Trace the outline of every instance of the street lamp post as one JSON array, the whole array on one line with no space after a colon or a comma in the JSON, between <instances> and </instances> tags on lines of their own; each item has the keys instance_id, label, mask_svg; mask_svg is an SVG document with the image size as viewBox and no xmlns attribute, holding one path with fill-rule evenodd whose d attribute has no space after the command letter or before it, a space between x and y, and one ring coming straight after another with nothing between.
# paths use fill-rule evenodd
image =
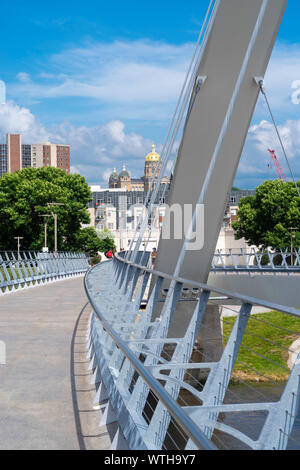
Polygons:
<instances>
[{"instance_id":1,"label":"street lamp post","mask_svg":"<svg viewBox=\"0 0 300 470\"><path fill-rule=\"evenodd\" d=\"M19 237L15 237L13 238L17 240L17 247L18 257L19 259L20 247L20 240L21 240L25 237L21 237L17 236Z\"/></svg>"},{"instance_id":2,"label":"street lamp post","mask_svg":"<svg viewBox=\"0 0 300 470\"><path fill-rule=\"evenodd\" d=\"M52 211L51 212L52 217L53 215L54 221L54 252L57 253L57 214ZM53 207L54 206L61 206L65 204L63 203L57 203L53 202L47 204L49 208Z\"/></svg>"},{"instance_id":3,"label":"street lamp post","mask_svg":"<svg viewBox=\"0 0 300 470\"><path fill-rule=\"evenodd\" d=\"M47 246L47 228L48 222L47 224L47 219L46 219L44 223L44 248L46 252ZM40 217L44 217L46 218L51 217L51 215L49 214L45 214L43 215L39 215Z\"/></svg>"}]
</instances>

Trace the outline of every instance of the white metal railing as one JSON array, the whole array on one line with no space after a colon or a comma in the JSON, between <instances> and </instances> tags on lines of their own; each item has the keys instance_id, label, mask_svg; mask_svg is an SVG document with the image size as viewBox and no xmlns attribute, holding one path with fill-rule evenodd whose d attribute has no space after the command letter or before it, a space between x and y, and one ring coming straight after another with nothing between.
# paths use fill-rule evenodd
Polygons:
<instances>
[{"instance_id":1,"label":"white metal railing","mask_svg":"<svg viewBox=\"0 0 300 470\"><path fill-rule=\"evenodd\" d=\"M113 260L92 268L85 276L85 288L94 313L91 315L88 333L88 344L91 367L94 371L92 383L99 385L95 400L96 405L100 403L104 417L101 424L117 420L129 447L133 449L195 449L234 448L232 441L228 446L228 437L246 448L259 449L285 449L290 446L295 449L294 426L298 422L300 354L297 348L283 347L275 335L264 337L251 326L253 322L269 322L251 314L253 305L258 305L281 313L286 318L300 319L299 310L285 307L168 275L153 270L145 257L150 254L141 253L142 259L135 264L117 255ZM265 342L270 348L263 354L263 362L271 365L275 363L271 350L282 347L283 353L292 352L294 360L291 369L284 363L276 365L282 369L285 376L283 382L277 382L272 375L256 368L251 361L241 365L248 367L250 375L255 373L270 385L276 387L276 399L253 392L254 387L235 371L235 366L241 362L240 353L244 348L257 357L262 355L255 347L248 347L244 340L247 335L257 336L258 344ZM210 357L198 345L199 336L205 336L209 328L204 320L207 306L218 302L215 295L239 305L230 319L223 319L223 346L218 359ZM179 305L190 300L194 301L191 315L183 336L174 338L171 334L170 325ZM256 413L260 413L260 432L254 437L251 429L247 430L247 419ZM283 327L293 340L300 337L300 320L292 331ZM247 391L244 396L232 388L235 381ZM225 321L233 323L227 337L224 332ZM270 326L279 333L283 328L270 322ZM163 288L166 282L175 288ZM147 293L151 282L153 287L151 293ZM236 416L240 417L239 427L236 424Z\"/></svg>"},{"instance_id":2,"label":"white metal railing","mask_svg":"<svg viewBox=\"0 0 300 470\"><path fill-rule=\"evenodd\" d=\"M300 249L298 248L291 249L265 250L259 250L254 248L244 249L239 249L217 250L216 251L212 261L212 271L252 271L271 272L276 273L281 272L300 272Z\"/></svg>"},{"instance_id":3,"label":"white metal railing","mask_svg":"<svg viewBox=\"0 0 300 470\"><path fill-rule=\"evenodd\" d=\"M60 252L56 253L26 252L13 252L5 251L0 253L0 294L6 294L15 292L16 290L25 289L77 276L82 276L87 270L89 265L87 256L83 253Z\"/></svg>"}]
</instances>

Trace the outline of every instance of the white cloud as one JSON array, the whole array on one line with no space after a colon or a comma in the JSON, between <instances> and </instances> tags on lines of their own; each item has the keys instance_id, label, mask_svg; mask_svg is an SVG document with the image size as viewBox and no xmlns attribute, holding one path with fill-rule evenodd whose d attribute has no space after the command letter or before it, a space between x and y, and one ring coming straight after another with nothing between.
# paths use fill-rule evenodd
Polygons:
<instances>
[{"instance_id":1,"label":"white cloud","mask_svg":"<svg viewBox=\"0 0 300 470\"><path fill-rule=\"evenodd\" d=\"M193 44L171 45L160 41L140 40L138 41L117 41L110 43L99 42L87 43L81 47L68 48L49 57L39 74L33 78L23 71L18 74L18 81L9 85L9 93L14 99L31 101L46 99L61 99L69 97L95 100L106 109L117 111L113 116L121 118L159 120L169 118L173 103L177 100L193 50ZM300 104L300 87L296 84L300 82L300 44L288 45L277 43L271 58L266 75L266 86L273 109L280 115L280 119L296 118ZM267 118L267 110L261 98L256 113L260 119Z\"/></svg>"},{"instance_id":2,"label":"white cloud","mask_svg":"<svg viewBox=\"0 0 300 470\"><path fill-rule=\"evenodd\" d=\"M249 131L249 138L260 152L265 152L268 148L273 150L275 149L278 153L282 152L278 137L277 136L273 124L264 120L257 125L252 126ZM286 151L288 155L291 159L295 159L295 157L300 157L300 120L287 120L284 124L277 126Z\"/></svg>"},{"instance_id":3,"label":"white cloud","mask_svg":"<svg viewBox=\"0 0 300 470\"><path fill-rule=\"evenodd\" d=\"M291 97L292 103L296 105L300 105L300 80L297 80L293 81L291 86L292 90L294 90Z\"/></svg>"},{"instance_id":4,"label":"white cloud","mask_svg":"<svg viewBox=\"0 0 300 470\"><path fill-rule=\"evenodd\" d=\"M269 96L269 100L275 113L282 122L288 118L298 118L300 110L300 99L298 104L295 103L295 97L299 96L300 70L300 44L288 45L281 43L277 43L272 55L266 74L265 81L266 89ZM263 114L268 119L267 110L262 97L258 103L257 113L261 118ZM297 88L295 92L295 85Z\"/></svg>"},{"instance_id":5,"label":"white cloud","mask_svg":"<svg viewBox=\"0 0 300 470\"><path fill-rule=\"evenodd\" d=\"M8 102L5 104L0 105L0 134L3 140L5 133L22 133L24 143L28 142L43 141L49 140L49 133L45 128L27 108L21 107L12 102Z\"/></svg>"},{"instance_id":6,"label":"white cloud","mask_svg":"<svg viewBox=\"0 0 300 470\"><path fill-rule=\"evenodd\" d=\"M102 182L114 166L119 168L125 162L135 177L142 174L145 154L151 149L151 141L143 136L143 132L128 132L125 126L126 120L133 120L139 124L139 129L143 129L142 121L153 128L153 123L167 127L164 122L169 121L182 84L193 49L193 44L174 45L147 40L134 41L116 41L112 43L87 43L81 47L68 48L50 57L45 63L39 74L34 76L23 71L18 74L16 83L9 84L9 94L18 100L55 100L55 119L62 112L62 99L73 97L72 104L73 122L85 122L89 117L89 104L97 105L94 121L95 125L74 125L67 121L55 127L44 127L27 108L17 106L10 102L6 108L0 109L0 132L22 132L27 141L51 140L55 142L70 143L72 150L72 171L80 172L94 183ZM288 153L296 173L300 176L299 158L300 130L299 112L300 100L300 44L289 46L279 43L274 50L266 76L266 87L276 119L281 123L280 130ZM270 172L267 166L269 159L267 147L275 148L283 167L285 163L264 103L261 97L255 113L255 125L251 126L238 173L238 179L245 182L250 181L256 184L266 178L276 177L274 170ZM85 107L83 112L78 99L84 99Z\"/></svg>"},{"instance_id":7,"label":"white cloud","mask_svg":"<svg viewBox=\"0 0 300 470\"><path fill-rule=\"evenodd\" d=\"M0 106L0 137L4 143L5 133L22 132L24 143L30 143L48 141L55 143L66 143L71 145L71 172L83 174L91 183L104 185L110 173L115 166L120 170L124 162L134 176L141 176L143 172L144 160L145 156L151 149L152 141L137 133L127 132L124 122L118 120L114 120L102 125L92 127L82 126L78 127L66 122L58 126L46 129L27 108L17 106L12 101ZM262 120L259 124L253 125L250 129L237 175L237 180L242 187L254 186L265 179L276 178L275 168L269 169L268 165L271 161L267 148L276 150L278 158L287 176L289 176L287 167L272 124L268 121ZM300 176L300 120L289 120L282 124L279 128L291 164L296 175ZM157 148L160 153L163 146L157 142ZM171 161L168 166L168 171L171 171ZM179 141L174 147L178 147Z\"/></svg>"},{"instance_id":8,"label":"white cloud","mask_svg":"<svg viewBox=\"0 0 300 470\"><path fill-rule=\"evenodd\" d=\"M51 56L44 68L35 79L30 81L30 77L24 72L19 73L17 82L10 84L9 90L12 97L17 100L21 99L25 100L59 99L68 97L81 98L96 100L104 106L110 105L118 109L122 108L122 116L125 117L127 112L130 119L135 109L135 118L141 119L141 111L144 119L159 120L166 115L166 107L169 113L169 106L176 101L183 83L189 61L191 57L193 48L192 44L186 44L177 46L159 42L143 40L140 41L86 44L84 47L67 49L58 54Z\"/></svg>"},{"instance_id":9,"label":"white cloud","mask_svg":"<svg viewBox=\"0 0 300 470\"><path fill-rule=\"evenodd\" d=\"M277 174L271 158L268 149L275 150L279 162L287 179L291 178L288 167L277 136L273 124L263 119L259 124L250 127L241 161L238 170L236 179L242 187L246 187L250 185L254 187L266 179L273 179L277 178ZM296 178L300 179L300 119L298 120L289 120L278 126L279 131L293 172Z\"/></svg>"},{"instance_id":10,"label":"white cloud","mask_svg":"<svg viewBox=\"0 0 300 470\"><path fill-rule=\"evenodd\" d=\"M151 149L151 141L136 133L128 133L123 122L118 119L99 126L89 127L84 126L76 127L68 123L64 123L58 126L46 129L27 108L17 106L12 101L4 105L0 105L0 131L1 141L4 142L6 133L21 133L23 143L35 143L49 141L56 143L63 143L71 145L71 173L82 173L91 183L102 183L107 180L107 176L115 166L121 169L122 164L126 163L134 175L140 176L143 171L144 157Z\"/></svg>"},{"instance_id":11,"label":"white cloud","mask_svg":"<svg viewBox=\"0 0 300 470\"><path fill-rule=\"evenodd\" d=\"M107 177L115 166L120 169L123 163L126 163L134 176L140 176L143 171L144 157L151 149L151 141L136 133L127 133L124 122L118 120L109 122L104 125L90 128L86 127L75 128L72 124L64 124L52 130L50 138L54 142L60 142L69 143L71 147L72 163L76 171L86 176L89 181L93 183L102 183L107 180Z\"/></svg>"},{"instance_id":12,"label":"white cloud","mask_svg":"<svg viewBox=\"0 0 300 470\"><path fill-rule=\"evenodd\" d=\"M17 74L17 77L20 82L25 83L30 83L31 81L29 74L28 74L24 72L21 72Z\"/></svg>"}]
</instances>

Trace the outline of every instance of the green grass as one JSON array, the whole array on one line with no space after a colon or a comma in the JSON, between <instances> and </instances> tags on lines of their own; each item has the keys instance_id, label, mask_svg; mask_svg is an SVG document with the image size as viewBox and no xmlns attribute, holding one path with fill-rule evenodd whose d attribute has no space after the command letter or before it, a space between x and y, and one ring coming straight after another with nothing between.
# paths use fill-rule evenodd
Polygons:
<instances>
[{"instance_id":1,"label":"green grass","mask_svg":"<svg viewBox=\"0 0 300 470\"><path fill-rule=\"evenodd\" d=\"M292 343L300 337L300 319L292 316L273 311L275 312L254 315L250 318L237 359L234 369L234 374L248 380L258 380L262 381L265 379L259 375L265 375L274 380L281 381L287 380L289 373L287 369L287 363L289 354L287 349L291 347ZM234 317L224 318L223 327L224 347L236 318ZM244 364L247 364L256 371L252 370ZM255 350L256 354L249 350ZM266 360L266 356L270 361ZM264 337L267 341L263 340Z\"/></svg>"},{"instance_id":2,"label":"green grass","mask_svg":"<svg viewBox=\"0 0 300 470\"><path fill-rule=\"evenodd\" d=\"M15 274L18 280L20 278L19 273L20 272L22 273L23 277L31 278L33 276L32 275L28 269L29 268L19 266L19 270L15 270ZM2 266L0 269L2 275L4 279L4 281L14 281L14 278L12 273L12 269L9 267L6 268L7 272L7 275L5 271ZM32 268L33 275L36 275L36 269L32 267L31 270ZM9 286L9 290L12 290L13 286ZM4 292L5 288L2 288L2 292ZM24 283L25 282L21 283L22 286L26 283ZM28 281L26 284L29 285Z\"/></svg>"}]
</instances>

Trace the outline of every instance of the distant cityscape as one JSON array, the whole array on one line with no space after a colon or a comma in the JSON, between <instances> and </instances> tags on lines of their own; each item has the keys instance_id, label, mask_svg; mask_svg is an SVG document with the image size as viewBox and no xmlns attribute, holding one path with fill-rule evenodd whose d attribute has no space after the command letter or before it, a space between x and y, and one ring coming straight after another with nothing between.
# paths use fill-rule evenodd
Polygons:
<instances>
[{"instance_id":1,"label":"distant cityscape","mask_svg":"<svg viewBox=\"0 0 300 470\"><path fill-rule=\"evenodd\" d=\"M108 229L114 236L117 249L127 249L133 237L137 225L144 208L147 192L155 171L159 171L161 167L161 160L153 143L152 150L145 158L144 175L139 178L132 178L129 171L124 163L122 170L118 173L115 167L109 177L107 187L91 186L92 200L89 206L90 220L90 225L98 231ZM244 240L235 241L232 224L237 218L239 201L244 197L255 194L255 190L240 190L234 187L228 199L224 215L223 225L220 234L217 249L238 248L246 248L247 246ZM149 250L157 247L163 221L166 211L166 206L172 178L164 176L161 183L148 224L148 231L145 232L143 245Z\"/></svg>"},{"instance_id":2,"label":"distant cityscape","mask_svg":"<svg viewBox=\"0 0 300 470\"><path fill-rule=\"evenodd\" d=\"M156 151L155 144L152 144L152 150L145 156L144 173L140 178L133 178L124 163L119 173L115 167L108 179L106 189L99 186L90 186L92 194L92 200L89 205L90 221L89 225L99 231L106 229L112 232L118 250L127 249L133 237L145 204L145 199L154 176L160 172L162 164L160 156ZM22 134L6 134L6 143L0 143L0 176L30 167L36 168L47 167L59 168L70 174L70 144L56 144L49 142L22 144ZM227 202L223 223L218 242L217 248L225 250L229 247L234 248L246 248L247 246L244 240L235 240L232 224L237 218L239 201L244 197L255 194L255 190L240 190L234 187ZM146 244L148 250L158 246L161 228L166 211L166 206L171 183L171 177L163 176L157 196L148 225L148 230L145 234L144 247ZM0 100L5 98L5 93L2 88L2 99L0 86Z\"/></svg>"},{"instance_id":3,"label":"distant cityscape","mask_svg":"<svg viewBox=\"0 0 300 470\"><path fill-rule=\"evenodd\" d=\"M47 167L51 166L56 168L60 168L69 174L70 170L70 145L62 144L54 144L50 142L27 144L22 144L22 134L6 134L6 143L0 143L0 178L3 174L10 173L30 167L36 168Z\"/></svg>"}]
</instances>

